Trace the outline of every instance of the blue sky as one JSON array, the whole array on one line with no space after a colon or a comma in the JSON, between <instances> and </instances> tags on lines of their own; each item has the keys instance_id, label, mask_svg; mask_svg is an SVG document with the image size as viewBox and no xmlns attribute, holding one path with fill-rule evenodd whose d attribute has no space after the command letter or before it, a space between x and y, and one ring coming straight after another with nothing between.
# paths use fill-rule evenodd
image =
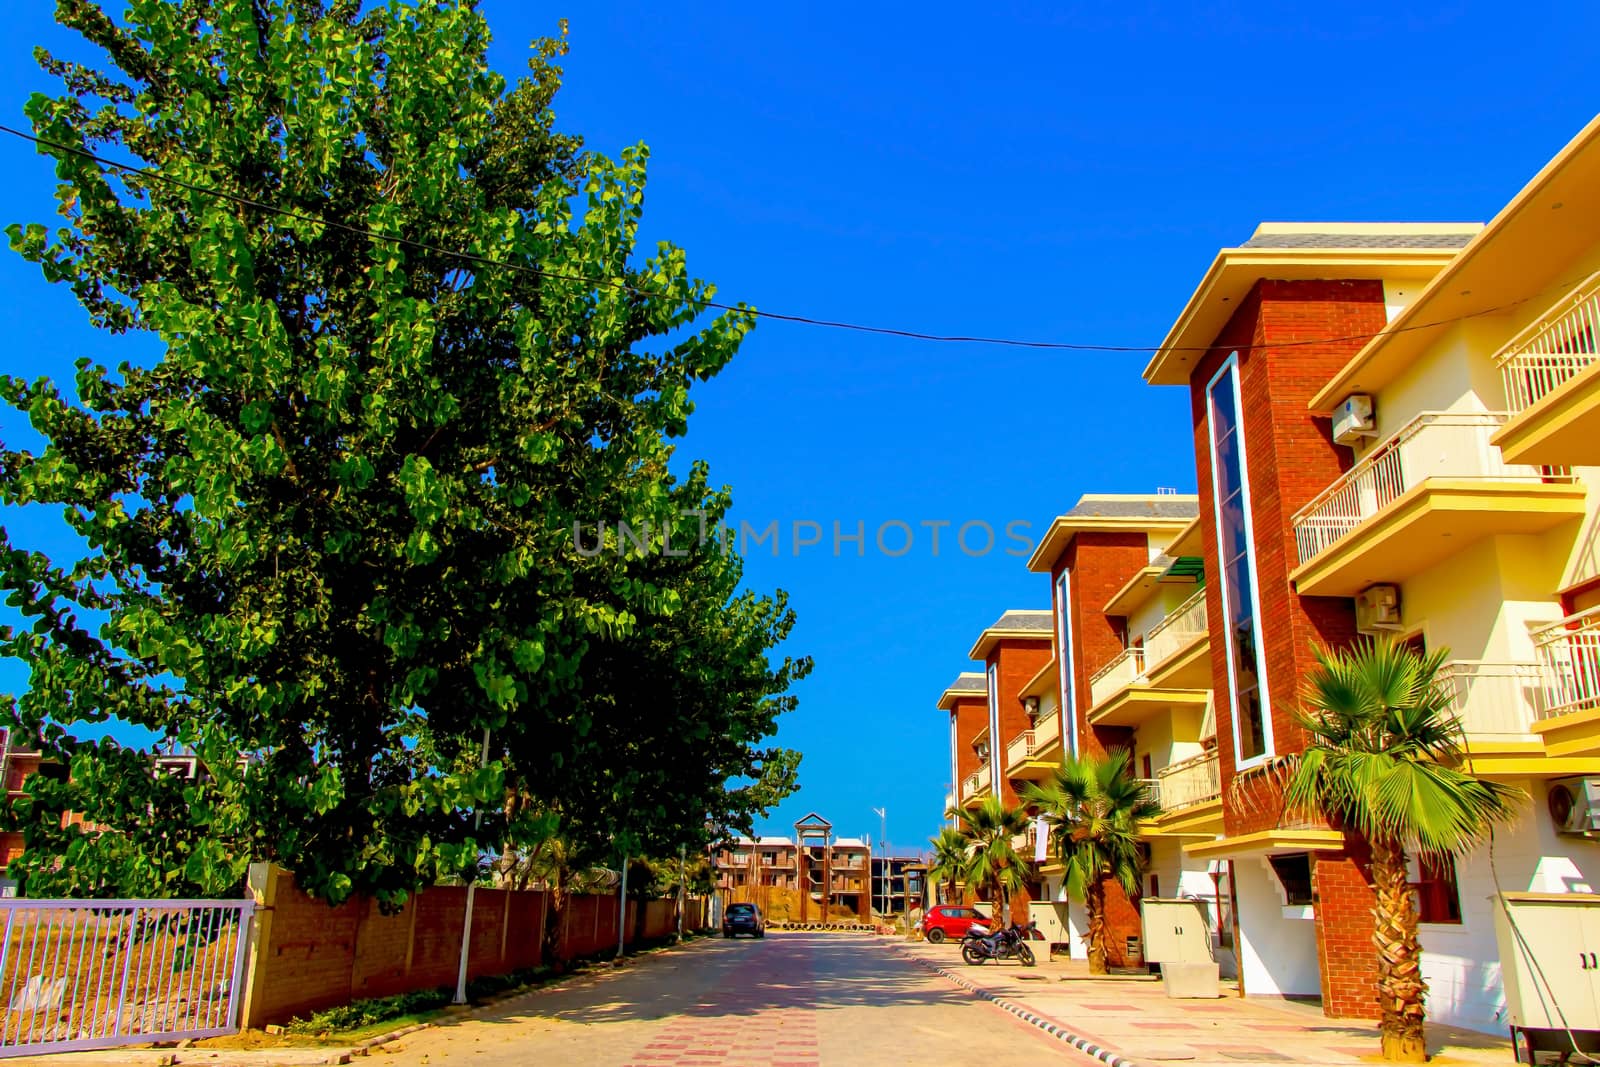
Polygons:
<instances>
[{"instance_id":1,"label":"blue sky","mask_svg":"<svg viewBox=\"0 0 1600 1067\"><path fill-rule=\"evenodd\" d=\"M683 244L693 272L761 309L937 332L1113 344L1159 342L1218 247L1243 241L1259 220L1487 220L1600 106L1593 82L1600 13L1587 3L1540 4L1512 22L1499 5L1435 5L1411 15L1393 5L1086 5L1053 13L930 4L864 11L865 6L585 4L571 8L486 0L497 68L514 76L524 65L527 40L569 17L573 50L557 109L561 124L608 154L641 140L652 149L644 238ZM792 648L818 661L778 739L805 752L801 789L768 822L775 833L815 808L845 834L879 833L873 806L888 807L890 842L914 849L937 827L948 775L946 718L932 706L978 632L1005 608L1046 606L1048 584L1003 550L1005 523L1025 520L1035 535L1082 493L1194 488L1186 395L1142 384L1143 355L1094 355L927 344L766 321L720 378L701 389L684 455L709 459L715 478L734 485L737 519L782 529L781 555L752 548L746 576L755 588L787 588L800 617ZM0 296L10 373L66 375L77 355L120 361L119 344L89 332L68 293L46 286L33 268L0 251ZM28 56L34 43L62 44L46 0L0 8L0 121L19 125L26 94L48 86ZM53 174L31 147L0 137L0 221L50 221ZM958 525L985 521L1001 535L988 555L965 555L950 542ZM879 553L872 532L892 519L909 524L916 539L903 557ZM832 552L833 522L868 530L865 556ZM823 543L794 552L793 522L819 522ZM924 522L950 521L936 558Z\"/></svg>"}]
</instances>

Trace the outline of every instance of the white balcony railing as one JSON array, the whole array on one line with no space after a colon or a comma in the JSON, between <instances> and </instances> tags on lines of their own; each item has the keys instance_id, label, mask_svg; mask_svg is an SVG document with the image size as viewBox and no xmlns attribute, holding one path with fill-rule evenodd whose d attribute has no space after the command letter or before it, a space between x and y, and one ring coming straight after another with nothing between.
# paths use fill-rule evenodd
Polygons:
<instances>
[{"instance_id":1,"label":"white balcony railing","mask_svg":"<svg viewBox=\"0 0 1600 1067\"><path fill-rule=\"evenodd\" d=\"M1006 752L1006 764L1008 768L1016 765L1029 757L1035 749L1035 743L1034 730L1024 730L1008 744Z\"/></svg>"},{"instance_id":2,"label":"white balcony railing","mask_svg":"<svg viewBox=\"0 0 1600 1067\"><path fill-rule=\"evenodd\" d=\"M1586 279L1505 345L1494 358L1501 369L1508 407L1512 414L1519 413L1582 372L1597 359L1597 344L1600 340L1600 271Z\"/></svg>"},{"instance_id":3,"label":"white balcony railing","mask_svg":"<svg viewBox=\"0 0 1600 1067\"><path fill-rule=\"evenodd\" d=\"M1030 755L1043 751L1057 740L1060 735L1060 716L1059 709L1052 708L1049 712L1041 716L1032 729L1034 740L1034 747Z\"/></svg>"},{"instance_id":4,"label":"white balcony railing","mask_svg":"<svg viewBox=\"0 0 1600 1067\"><path fill-rule=\"evenodd\" d=\"M1438 683L1451 698L1451 707L1467 735L1527 734L1540 714L1544 696L1541 670L1536 663L1498 663L1478 661L1454 661L1444 664L1437 676Z\"/></svg>"},{"instance_id":5,"label":"white balcony railing","mask_svg":"<svg viewBox=\"0 0 1600 1067\"><path fill-rule=\"evenodd\" d=\"M1139 680L1144 674L1144 648L1131 648L1126 650L1090 678L1091 704L1097 706L1121 689Z\"/></svg>"},{"instance_id":6,"label":"white balcony railing","mask_svg":"<svg viewBox=\"0 0 1600 1067\"><path fill-rule=\"evenodd\" d=\"M1364 458L1296 514L1293 521L1299 561L1305 564L1341 540L1407 491L1430 478L1534 482L1571 481L1571 475L1565 469L1506 463L1488 438L1507 419L1505 412L1425 412L1408 423L1389 439L1373 448Z\"/></svg>"},{"instance_id":7,"label":"white balcony railing","mask_svg":"<svg viewBox=\"0 0 1600 1067\"><path fill-rule=\"evenodd\" d=\"M1009 768L1037 755L1055 742L1059 735L1059 719L1055 712L1042 717L1031 729L1022 731L1007 744L1005 766Z\"/></svg>"},{"instance_id":8,"label":"white balcony railing","mask_svg":"<svg viewBox=\"0 0 1600 1067\"><path fill-rule=\"evenodd\" d=\"M1145 636L1145 668L1151 671L1207 632L1207 616L1205 592L1202 588L1148 631Z\"/></svg>"},{"instance_id":9,"label":"white balcony railing","mask_svg":"<svg viewBox=\"0 0 1600 1067\"><path fill-rule=\"evenodd\" d=\"M1600 707L1600 607L1571 616L1534 633L1542 692L1541 715L1551 716Z\"/></svg>"},{"instance_id":10,"label":"white balcony railing","mask_svg":"<svg viewBox=\"0 0 1600 1067\"><path fill-rule=\"evenodd\" d=\"M1220 775L1217 753L1209 752L1172 764L1157 773L1157 800L1165 810L1173 810L1220 797Z\"/></svg>"},{"instance_id":11,"label":"white balcony railing","mask_svg":"<svg viewBox=\"0 0 1600 1067\"><path fill-rule=\"evenodd\" d=\"M964 799L969 799L987 792L991 786L992 778L991 770L986 763L983 767L969 775L965 780Z\"/></svg>"}]
</instances>

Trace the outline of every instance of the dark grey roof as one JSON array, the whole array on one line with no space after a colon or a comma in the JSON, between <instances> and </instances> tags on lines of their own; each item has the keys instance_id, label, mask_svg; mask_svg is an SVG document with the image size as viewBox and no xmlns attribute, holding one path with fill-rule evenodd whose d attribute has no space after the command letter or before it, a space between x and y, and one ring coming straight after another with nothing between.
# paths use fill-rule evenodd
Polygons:
<instances>
[{"instance_id":1,"label":"dark grey roof","mask_svg":"<svg viewBox=\"0 0 1600 1067\"><path fill-rule=\"evenodd\" d=\"M1145 498L1083 498L1065 514L1066 518L1142 518L1185 519L1198 516L1198 504L1195 500L1172 496L1157 496Z\"/></svg>"},{"instance_id":2,"label":"dark grey roof","mask_svg":"<svg viewBox=\"0 0 1600 1067\"><path fill-rule=\"evenodd\" d=\"M983 675L974 673L964 673L957 676L956 680L947 687L947 691L962 693L970 692L983 694L987 694L987 685Z\"/></svg>"},{"instance_id":3,"label":"dark grey roof","mask_svg":"<svg viewBox=\"0 0 1600 1067\"><path fill-rule=\"evenodd\" d=\"M1036 611L1007 611L989 628L999 630L1015 630L1052 632L1052 618L1049 609L1041 609Z\"/></svg>"},{"instance_id":4,"label":"dark grey roof","mask_svg":"<svg viewBox=\"0 0 1600 1067\"><path fill-rule=\"evenodd\" d=\"M1389 248L1449 249L1464 247L1476 234L1467 233L1340 233L1293 232L1258 234L1253 236L1240 247L1247 248Z\"/></svg>"}]
</instances>

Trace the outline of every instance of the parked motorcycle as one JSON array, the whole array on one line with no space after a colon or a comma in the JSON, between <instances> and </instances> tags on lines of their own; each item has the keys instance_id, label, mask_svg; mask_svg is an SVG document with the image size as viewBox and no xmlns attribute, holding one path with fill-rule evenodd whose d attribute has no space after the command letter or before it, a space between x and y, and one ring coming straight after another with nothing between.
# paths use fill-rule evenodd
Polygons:
<instances>
[{"instance_id":1,"label":"parked motorcycle","mask_svg":"<svg viewBox=\"0 0 1600 1067\"><path fill-rule=\"evenodd\" d=\"M969 965L976 966L992 959L998 962L1007 959L1016 959L1025 966L1035 966L1035 958L1027 942L1035 932L1036 924L1030 922L1027 926L1011 925L992 933L982 924L974 924L963 939L961 948L963 960Z\"/></svg>"}]
</instances>

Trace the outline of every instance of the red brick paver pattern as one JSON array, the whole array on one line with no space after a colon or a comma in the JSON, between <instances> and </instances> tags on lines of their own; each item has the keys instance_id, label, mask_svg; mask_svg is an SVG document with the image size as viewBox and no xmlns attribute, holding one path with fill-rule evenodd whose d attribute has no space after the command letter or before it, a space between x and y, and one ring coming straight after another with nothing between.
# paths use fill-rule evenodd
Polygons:
<instances>
[{"instance_id":1,"label":"red brick paver pattern","mask_svg":"<svg viewBox=\"0 0 1600 1067\"><path fill-rule=\"evenodd\" d=\"M618 972L509 1001L486 1013L406 1037L399 1048L380 1054L388 1067L437 1067L464 1063L475 1067L524 1067L528 1064L570 1064L597 1067L870 1067L877 1065L1030 1062L1043 1055L1067 1067L1082 1067L1095 1062L894 952L889 941L868 935L772 934L760 941L704 941L635 961Z\"/></svg>"}]
</instances>

